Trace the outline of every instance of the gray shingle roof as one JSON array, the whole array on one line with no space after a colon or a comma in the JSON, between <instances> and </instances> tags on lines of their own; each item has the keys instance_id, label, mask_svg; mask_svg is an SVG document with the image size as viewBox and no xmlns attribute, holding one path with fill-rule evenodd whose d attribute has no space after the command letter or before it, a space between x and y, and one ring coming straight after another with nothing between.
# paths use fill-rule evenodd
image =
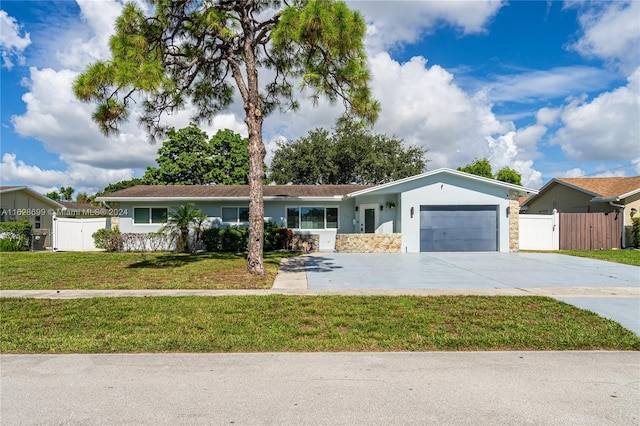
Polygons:
<instances>
[{"instance_id":1,"label":"gray shingle roof","mask_svg":"<svg viewBox=\"0 0 640 426\"><path fill-rule=\"evenodd\" d=\"M100 198L108 199L113 198L129 198L133 199L144 198L232 198L249 196L249 185L221 185L217 186L197 185L139 185L108 194ZM361 190L373 187L375 185L264 185L263 190L264 197L328 197L341 196Z\"/></svg>"}]
</instances>

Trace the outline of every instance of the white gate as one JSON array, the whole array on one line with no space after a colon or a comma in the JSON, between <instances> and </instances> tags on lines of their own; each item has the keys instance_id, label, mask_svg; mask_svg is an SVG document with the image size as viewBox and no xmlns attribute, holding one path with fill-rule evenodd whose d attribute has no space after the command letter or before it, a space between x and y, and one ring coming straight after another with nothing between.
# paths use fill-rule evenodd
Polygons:
<instances>
[{"instance_id":1,"label":"white gate","mask_svg":"<svg viewBox=\"0 0 640 426\"><path fill-rule=\"evenodd\" d=\"M559 222L558 213L548 215L519 214L519 250L559 250Z\"/></svg>"},{"instance_id":2,"label":"white gate","mask_svg":"<svg viewBox=\"0 0 640 426\"><path fill-rule=\"evenodd\" d=\"M54 218L53 244L54 250L61 251L93 251L100 250L95 247L94 241L92 235L100 229L106 229L108 218Z\"/></svg>"}]
</instances>

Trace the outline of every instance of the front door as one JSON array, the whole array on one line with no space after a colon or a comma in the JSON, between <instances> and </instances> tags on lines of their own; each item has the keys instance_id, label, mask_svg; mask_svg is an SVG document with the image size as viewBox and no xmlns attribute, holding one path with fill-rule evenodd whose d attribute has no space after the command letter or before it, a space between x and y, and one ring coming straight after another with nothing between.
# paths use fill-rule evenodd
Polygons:
<instances>
[{"instance_id":1,"label":"front door","mask_svg":"<svg viewBox=\"0 0 640 426\"><path fill-rule=\"evenodd\" d=\"M360 233L375 233L377 226L378 219L377 214L377 205L362 205L360 208Z\"/></svg>"}]
</instances>

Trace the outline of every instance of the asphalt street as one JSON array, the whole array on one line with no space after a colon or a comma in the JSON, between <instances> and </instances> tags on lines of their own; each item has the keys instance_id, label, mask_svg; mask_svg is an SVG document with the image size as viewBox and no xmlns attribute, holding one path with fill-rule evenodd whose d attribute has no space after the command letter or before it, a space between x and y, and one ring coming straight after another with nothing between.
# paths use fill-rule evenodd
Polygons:
<instances>
[{"instance_id":1,"label":"asphalt street","mask_svg":"<svg viewBox=\"0 0 640 426\"><path fill-rule=\"evenodd\" d=\"M244 354L12 355L1 355L1 421L3 425L422 425L637 425L640 421L640 352L428 352L424 353L278 353Z\"/></svg>"}]
</instances>

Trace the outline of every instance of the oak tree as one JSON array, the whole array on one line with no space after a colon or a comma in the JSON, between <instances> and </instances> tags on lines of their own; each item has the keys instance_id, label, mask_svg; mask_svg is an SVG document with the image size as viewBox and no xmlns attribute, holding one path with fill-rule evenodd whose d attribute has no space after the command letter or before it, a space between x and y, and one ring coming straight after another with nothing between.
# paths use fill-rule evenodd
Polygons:
<instances>
[{"instance_id":1,"label":"oak tree","mask_svg":"<svg viewBox=\"0 0 640 426\"><path fill-rule=\"evenodd\" d=\"M294 96L294 85L301 85L314 100L324 96L333 102L343 100L348 119L357 118L368 124L374 122L379 111L379 104L373 100L368 85L369 78L363 41L366 25L361 15L349 9L344 2L325 0L152 0L152 13L147 16L139 6L128 4L116 22L116 33L110 40L111 58L91 65L74 83L74 92L80 100L98 103L93 117L105 134L114 133L127 118L132 103L143 99L144 110L139 118L152 136L164 132L161 118L165 113L173 112L190 104L195 108L194 121L211 120L214 115L228 107L234 99L234 88L238 90L242 99L248 135L250 202L248 272L264 275L263 251L264 227L263 187L265 147L262 138L263 118L275 108L294 109L299 105ZM259 77L269 75L271 79L261 86Z\"/></svg>"},{"instance_id":2,"label":"oak tree","mask_svg":"<svg viewBox=\"0 0 640 426\"><path fill-rule=\"evenodd\" d=\"M240 135L228 129L218 131L210 140L207 133L199 129L194 123L188 127L178 130L171 128L167 131L168 138L159 149L156 161L159 167L148 167L142 179L145 185L203 185L207 184L230 185L237 185L248 184L249 165L248 160L248 140Z\"/></svg>"},{"instance_id":3,"label":"oak tree","mask_svg":"<svg viewBox=\"0 0 640 426\"><path fill-rule=\"evenodd\" d=\"M380 184L422 173L426 169L425 151L418 147L405 148L402 140L372 133L361 126L345 122L338 126L332 134L322 129L311 130L307 136L291 142L279 143L270 167L269 179L279 184Z\"/></svg>"},{"instance_id":4,"label":"oak tree","mask_svg":"<svg viewBox=\"0 0 640 426\"><path fill-rule=\"evenodd\" d=\"M517 171L506 166L499 170L497 174L494 176L490 162L487 158L484 158L479 160L477 159L463 167L458 167L457 170L476 175L517 185L522 185L521 180L521 174L517 172Z\"/></svg>"}]
</instances>

